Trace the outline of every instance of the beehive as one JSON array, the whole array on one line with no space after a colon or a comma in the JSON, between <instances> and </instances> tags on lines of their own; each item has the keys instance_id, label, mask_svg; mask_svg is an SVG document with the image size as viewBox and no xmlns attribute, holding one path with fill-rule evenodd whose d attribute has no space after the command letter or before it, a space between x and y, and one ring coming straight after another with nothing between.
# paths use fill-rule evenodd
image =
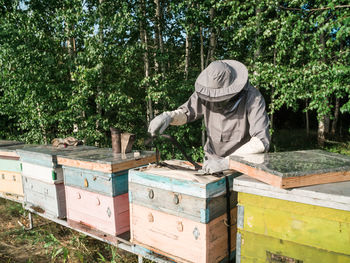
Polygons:
<instances>
[{"instance_id":1,"label":"beehive","mask_svg":"<svg viewBox=\"0 0 350 263\"><path fill-rule=\"evenodd\" d=\"M67 220L70 225L84 229L88 229L97 230L115 236L123 233L129 230L128 182L127 178L129 169L154 162L157 159L155 153L150 151L138 152L133 152L125 154L114 154L110 148L105 148L86 152L82 152L67 156L58 156L58 163L63 165L65 188L66 186L67 214Z\"/></svg>"},{"instance_id":2,"label":"beehive","mask_svg":"<svg viewBox=\"0 0 350 263\"><path fill-rule=\"evenodd\" d=\"M234 179L233 189L238 192L238 214L237 255L236 262L293 262L297 263L332 262L350 262L350 182L342 182L295 188L291 190L279 189L245 175Z\"/></svg>"},{"instance_id":3,"label":"beehive","mask_svg":"<svg viewBox=\"0 0 350 263\"><path fill-rule=\"evenodd\" d=\"M68 155L75 152L92 150L97 147L81 146L62 148L54 147L50 145L38 145L40 146L27 147L17 150L22 166L22 171L24 191L24 207L32 209L49 217L58 218L66 218L66 210L65 195L63 181L63 174L62 167L57 164L57 155Z\"/></svg>"},{"instance_id":4,"label":"beehive","mask_svg":"<svg viewBox=\"0 0 350 263\"><path fill-rule=\"evenodd\" d=\"M0 194L4 197L11 200L16 201L23 202L23 189L21 171L21 165L19 160L19 156L17 155L16 150L28 146L26 145L15 142L11 145L10 141L2 141L3 143L0 142Z\"/></svg>"},{"instance_id":5,"label":"beehive","mask_svg":"<svg viewBox=\"0 0 350 263\"><path fill-rule=\"evenodd\" d=\"M179 262L219 262L228 259L228 232L227 221L226 178L200 174L185 162L173 160L167 162L168 166L163 167L155 166L129 170L129 189L131 232L131 241L153 251L167 256ZM235 195L231 192L229 201L232 225L230 229L231 241L231 252L230 257L234 256L236 229L236 218ZM232 180L238 173L228 175L228 181L232 186Z\"/></svg>"}]
</instances>

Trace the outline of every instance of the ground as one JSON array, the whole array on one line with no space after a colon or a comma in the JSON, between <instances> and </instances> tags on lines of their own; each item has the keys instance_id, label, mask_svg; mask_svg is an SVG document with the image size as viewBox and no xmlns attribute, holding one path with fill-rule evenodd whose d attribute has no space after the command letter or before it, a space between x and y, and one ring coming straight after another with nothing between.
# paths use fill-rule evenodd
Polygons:
<instances>
[{"instance_id":1,"label":"ground","mask_svg":"<svg viewBox=\"0 0 350 263\"><path fill-rule=\"evenodd\" d=\"M64 262L85 262L130 263L137 262L137 256L126 252L100 241L94 239L67 228L36 215L33 215L34 227L31 231L23 228L28 225L27 211L22 208L21 204L0 198L0 263L29 263Z\"/></svg>"}]
</instances>

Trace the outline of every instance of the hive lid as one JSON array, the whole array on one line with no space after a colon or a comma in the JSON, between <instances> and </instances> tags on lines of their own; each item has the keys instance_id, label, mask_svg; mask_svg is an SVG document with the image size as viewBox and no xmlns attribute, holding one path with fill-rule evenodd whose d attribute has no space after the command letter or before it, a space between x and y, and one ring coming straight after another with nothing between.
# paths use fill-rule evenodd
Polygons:
<instances>
[{"instance_id":1,"label":"hive lid","mask_svg":"<svg viewBox=\"0 0 350 263\"><path fill-rule=\"evenodd\" d=\"M19 157L18 153L17 155L17 150L21 149L35 146L36 145L24 144L15 144L17 145L12 145L8 146L0 147L0 158L7 159L18 159Z\"/></svg>"},{"instance_id":2,"label":"hive lid","mask_svg":"<svg viewBox=\"0 0 350 263\"><path fill-rule=\"evenodd\" d=\"M346 181L350 181L350 157L348 156L332 153L320 150L306 150L304 151L297 151L257 154L253 154L243 157L231 156L229 162L230 168L248 175L261 181L280 188L288 188L328 183Z\"/></svg>"},{"instance_id":3,"label":"hive lid","mask_svg":"<svg viewBox=\"0 0 350 263\"><path fill-rule=\"evenodd\" d=\"M233 190L239 192L274 198L284 200L314 205L318 206L350 211L350 182L341 182L307 186L291 189L283 189L277 188L246 175L242 175L234 179L233 186Z\"/></svg>"},{"instance_id":4,"label":"hive lid","mask_svg":"<svg viewBox=\"0 0 350 263\"><path fill-rule=\"evenodd\" d=\"M88 151L83 151L77 152L73 154L67 155L58 155L57 160L60 165L80 168L104 172L110 173L111 172L116 172L133 168L151 163L156 161L156 155L154 151L133 151L129 153L123 154L119 153L117 154L113 153L112 148L98 148Z\"/></svg>"},{"instance_id":5,"label":"hive lid","mask_svg":"<svg viewBox=\"0 0 350 263\"><path fill-rule=\"evenodd\" d=\"M0 140L0 147L10 146L13 145L23 144L25 143L17 141L9 140Z\"/></svg>"},{"instance_id":6,"label":"hive lid","mask_svg":"<svg viewBox=\"0 0 350 263\"><path fill-rule=\"evenodd\" d=\"M186 161L176 160L168 160L166 162L167 166L161 166L153 165L146 167L129 170L129 182L136 183L175 192L196 196L203 198L213 197L222 194L226 191L225 178L224 176L205 175L195 170L193 166ZM241 174L240 173L229 171L226 175L232 178ZM230 180L230 185L232 184L232 180Z\"/></svg>"},{"instance_id":7,"label":"hive lid","mask_svg":"<svg viewBox=\"0 0 350 263\"><path fill-rule=\"evenodd\" d=\"M76 152L93 150L98 148L97 147L89 146L69 146L65 148L61 147L55 147L51 145L36 145L38 146L25 147L16 150L21 160L25 162L33 163L41 165L45 165L47 163L52 163L57 164L57 155L65 156L76 153Z\"/></svg>"}]
</instances>

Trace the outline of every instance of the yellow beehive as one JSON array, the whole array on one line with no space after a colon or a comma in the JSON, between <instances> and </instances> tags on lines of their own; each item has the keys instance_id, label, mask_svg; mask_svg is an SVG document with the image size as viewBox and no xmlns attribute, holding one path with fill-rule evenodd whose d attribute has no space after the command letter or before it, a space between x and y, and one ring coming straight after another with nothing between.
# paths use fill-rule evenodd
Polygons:
<instances>
[{"instance_id":1,"label":"yellow beehive","mask_svg":"<svg viewBox=\"0 0 350 263\"><path fill-rule=\"evenodd\" d=\"M237 262L270 262L319 263L324 262L331 263L350 262L350 182L342 182L304 187L287 190L277 188L266 184L245 175L234 179L234 190L238 192L238 212L237 225L238 229L237 240Z\"/></svg>"}]
</instances>

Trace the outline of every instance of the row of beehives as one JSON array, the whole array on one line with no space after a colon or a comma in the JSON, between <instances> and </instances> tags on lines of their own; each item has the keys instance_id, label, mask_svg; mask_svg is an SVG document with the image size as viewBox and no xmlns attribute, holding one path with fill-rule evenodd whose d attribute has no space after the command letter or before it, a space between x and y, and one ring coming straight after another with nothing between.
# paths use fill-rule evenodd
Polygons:
<instances>
[{"instance_id":1,"label":"row of beehives","mask_svg":"<svg viewBox=\"0 0 350 263\"><path fill-rule=\"evenodd\" d=\"M175 161L175 165L166 167L144 166L156 160L154 152L131 153L125 156L112 154L112 150L85 146L68 148L58 148L44 145L38 146L15 145L0 148L0 169L2 176L0 184L0 192L8 198L23 202L25 207L51 218L66 219L70 226L84 230L91 229L109 235L116 236L130 230L131 241L143 247L167 256L179 262L219 262L227 258L228 236L226 216L227 207L225 179L212 176L197 177L185 162ZM231 251L235 252L236 230L236 199L232 193L233 174L230 178L231 199L230 204L233 225L230 229Z\"/></svg>"},{"instance_id":2,"label":"row of beehives","mask_svg":"<svg viewBox=\"0 0 350 263\"><path fill-rule=\"evenodd\" d=\"M132 242L150 250L170 257L178 262L222 262L228 259L228 244L231 243L231 258L236 253L238 262L350 262L350 182L342 182L302 187L291 190L280 189L258 181L246 175L233 179L238 173L223 177L199 175L184 162L178 161L168 161L167 167L142 166L156 160L154 152L142 152L138 155L130 154L125 156L113 155L111 149L98 149L94 147L84 147L60 149L49 146L18 146L0 147L0 165L1 175L0 191L17 199L23 198L26 207L53 217L67 217L68 223L75 228L92 229L114 236L131 229L130 234ZM332 158L339 159L337 166L346 167L350 164L349 158L325 154L328 167ZM232 190L232 186L238 193L238 210L236 204L237 199ZM229 188L231 198L228 203L226 192ZM231 223L227 219L227 213L230 209ZM318 157L319 152L307 152ZM23 177L24 193L20 186ZM320 159L311 159L317 163L321 163Z\"/></svg>"}]
</instances>

